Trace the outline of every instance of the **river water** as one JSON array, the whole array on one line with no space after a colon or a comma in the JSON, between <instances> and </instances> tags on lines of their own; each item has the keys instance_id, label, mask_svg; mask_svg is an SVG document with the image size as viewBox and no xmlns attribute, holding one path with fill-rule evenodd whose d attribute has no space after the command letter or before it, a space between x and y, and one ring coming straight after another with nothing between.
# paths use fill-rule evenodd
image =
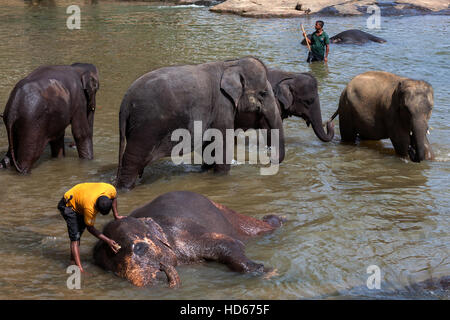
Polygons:
<instances>
[{"instance_id":1,"label":"river water","mask_svg":"<svg viewBox=\"0 0 450 320\"><path fill-rule=\"evenodd\" d=\"M77 61L94 63L100 70L100 87L94 130L95 161L80 161L74 149L67 148L64 160L51 159L47 148L30 175L22 177L12 170L0 172L0 298L7 299L90 299L276 299L366 297L382 297L384 292L399 289L413 282L450 274L449 246L450 183L449 70L450 46L448 39L450 16L381 17L381 29L367 30L365 17L324 17L326 30L330 36L347 29L355 28L368 31L389 41L385 44L349 45L332 45L328 65L305 63L306 49L300 45L299 24L303 23L310 32L316 18L290 19L254 19L210 13L205 7L167 7L138 3L105 3L81 6L81 30L68 30L66 26L66 6L27 6L18 1L10 1L0 9L0 101L2 110L15 83L38 66L45 64L70 64ZM179 290L169 289L164 281L151 288L138 288L93 264L92 251L96 239L87 232L83 236L81 250L82 260L90 276L83 279L81 290L70 290L66 287L69 245L65 223L56 209L57 203L65 191L77 183L91 181L112 182L115 176L118 154L118 111L123 94L137 77L155 68L176 64L199 63L254 54L272 67L301 72L312 72L318 79L323 118L329 118L337 107L339 95L349 80L356 75L369 70L382 70L428 81L435 90L435 107L429 124L432 128L430 139L437 160L418 164L395 157L390 141L360 143L356 146L341 144L336 120L336 137L329 143L322 143L301 119L290 118L285 121L286 158L276 176L260 176L258 165L235 165L228 176L215 176L211 173L203 173L194 165L175 166L166 158L146 168L143 178L133 191L119 194L119 212L124 215L166 191L188 190L200 193L239 212L259 218L267 214L283 214L289 221L273 234L252 240L247 244L246 253L250 258L276 269L278 274L269 279L233 273L222 265L211 263L177 267L183 284ZM381 291L361 290L355 295L347 293L354 287L365 288L370 264L381 268ZM5 154L8 144L4 125L0 124L0 153ZM98 217L96 227L101 228L111 217ZM448 298L448 291L442 295L429 295L434 298ZM72 139L68 128L67 143Z\"/></svg>"}]
</instances>

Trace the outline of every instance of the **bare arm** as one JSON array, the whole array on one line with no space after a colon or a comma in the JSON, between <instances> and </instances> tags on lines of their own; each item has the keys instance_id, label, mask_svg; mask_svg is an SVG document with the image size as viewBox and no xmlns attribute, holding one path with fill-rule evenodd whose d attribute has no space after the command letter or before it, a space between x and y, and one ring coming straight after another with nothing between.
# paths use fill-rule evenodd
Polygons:
<instances>
[{"instance_id":1,"label":"bare arm","mask_svg":"<svg viewBox=\"0 0 450 320\"><path fill-rule=\"evenodd\" d=\"M93 235L97 238L103 241L108 244L113 251L115 253L117 253L119 251L120 247L114 240L110 239L103 234L93 226L87 226L87 230Z\"/></svg>"},{"instance_id":2,"label":"bare arm","mask_svg":"<svg viewBox=\"0 0 450 320\"><path fill-rule=\"evenodd\" d=\"M117 198L114 198L112 204L112 209L114 217L116 220L124 218L124 216L120 216L118 215L117 202Z\"/></svg>"},{"instance_id":3,"label":"bare arm","mask_svg":"<svg viewBox=\"0 0 450 320\"><path fill-rule=\"evenodd\" d=\"M325 59L324 59L326 63L328 60L329 48L329 44L326 45L326 50Z\"/></svg>"}]
</instances>

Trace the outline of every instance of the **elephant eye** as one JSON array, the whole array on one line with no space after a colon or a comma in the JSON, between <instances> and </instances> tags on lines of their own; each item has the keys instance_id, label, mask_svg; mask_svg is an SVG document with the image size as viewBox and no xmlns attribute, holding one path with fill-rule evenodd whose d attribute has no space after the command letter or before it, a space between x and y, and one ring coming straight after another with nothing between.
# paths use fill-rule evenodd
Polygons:
<instances>
[{"instance_id":1,"label":"elephant eye","mask_svg":"<svg viewBox=\"0 0 450 320\"><path fill-rule=\"evenodd\" d=\"M267 96L268 92L266 91L262 91L261 93L260 91L260 96L264 98L265 97Z\"/></svg>"},{"instance_id":2,"label":"elephant eye","mask_svg":"<svg viewBox=\"0 0 450 320\"><path fill-rule=\"evenodd\" d=\"M132 249L135 254L141 256L145 254L148 250L148 246L147 243L143 242L140 242L133 245L133 249Z\"/></svg>"},{"instance_id":3,"label":"elephant eye","mask_svg":"<svg viewBox=\"0 0 450 320\"><path fill-rule=\"evenodd\" d=\"M315 99L313 98L305 100L304 99L303 103L307 109L308 107L309 109L310 105L312 105L313 104Z\"/></svg>"}]
</instances>

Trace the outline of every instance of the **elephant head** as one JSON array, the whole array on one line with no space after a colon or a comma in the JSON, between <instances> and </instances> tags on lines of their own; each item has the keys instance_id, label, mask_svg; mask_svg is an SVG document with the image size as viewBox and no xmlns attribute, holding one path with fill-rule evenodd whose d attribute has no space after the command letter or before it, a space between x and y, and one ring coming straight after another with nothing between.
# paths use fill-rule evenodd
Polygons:
<instances>
[{"instance_id":1,"label":"elephant head","mask_svg":"<svg viewBox=\"0 0 450 320\"><path fill-rule=\"evenodd\" d=\"M95 111L96 103L96 94L99 89L99 78L98 69L94 65L85 63L75 63L71 65L79 72L83 89L87 99L87 104L88 112Z\"/></svg>"},{"instance_id":2,"label":"elephant head","mask_svg":"<svg viewBox=\"0 0 450 320\"><path fill-rule=\"evenodd\" d=\"M279 147L278 164L284 160L285 153L284 144L284 134L281 116L273 93L271 84L268 80L266 66L259 60L253 57L249 57L225 62L225 68L220 82L221 90L232 102L236 110L235 114L237 118L242 114L256 114L268 129L279 129Z\"/></svg>"},{"instance_id":3,"label":"elephant head","mask_svg":"<svg viewBox=\"0 0 450 320\"><path fill-rule=\"evenodd\" d=\"M311 74L305 73L290 73L273 83L275 96L278 101L283 119L292 116L297 116L303 118L306 122L307 126L311 125L317 137L324 142L330 142L334 136L334 127L331 121L327 122L327 133L323 130L320 103L318 92L317 81Z\"/></svg>"},{"instance_id":4,"label":"elephant head","mask_svg":"<svg viewBox=\"0 0 450 320\"><path fill-rule=\"evenodd\" d=\"M99 240L94 249L94 257L95 263L105 269L113 271L117 275L130 281L135 285L140 287L154 284L158 276L165 274L169 282L169 286L174 287L179 286L181 282L175 268L177 264L177 258L168 240L161 227L152 218L141 218L127 217L122 219L113 221L107 224L103 232L106 236L118 243L121 247L118 253L114 254L113 252L105 242Z\"/></svg>"},{"instance_id":5,"label":"elephant head","mask_svg":"<svg viewBox=\"0 0 450 320\"><path fill-rule=\"evenodd\" d=\"M428 131L428 122L431 116L434 101L433 96L433 89L428 82L409 79L406 79L399 82L393 96L393 102L397 105L400 118L399 125L401 129L399 134L406 138L401 141L408 141L408 153L411 160L415 162L419 162L425 159L430 158L432 151L426 136Z\"/></svg>"}]
</instances>

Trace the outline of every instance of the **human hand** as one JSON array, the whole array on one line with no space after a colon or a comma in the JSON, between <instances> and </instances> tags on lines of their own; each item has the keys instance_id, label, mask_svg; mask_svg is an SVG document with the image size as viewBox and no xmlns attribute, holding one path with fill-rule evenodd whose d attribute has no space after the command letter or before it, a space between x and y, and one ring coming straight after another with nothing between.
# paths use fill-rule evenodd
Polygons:
<instances>
[{"instance_id":1,"label":"human hand","mask_svg":"<svg viewBox=\"0 0 450 320\"><path fill-rule=\"evenodd\" d=\"M113 240L109 240L108 243L108 244L113 252L115 253L119 253L118 252L121 248L121 246Z\"/></svg>"},{"instance_id":2,"label":"human hand","mask_svg":"<svg viewBox=\"0 0 450 320\"><path fill-rule=\"evenodd\" d=\"M119 216L119 215L115 217L116 220L120 220L121 219L126 218L126 216Z\"/></svg>"},{"instance_id":3,"label":"human hand","mask_svg":"<svg viewBox=\"0 0 450 320\"><path fill-rule=\"evenodd\" d=\"M326 62L327 64L328 59L326 56L324 59L325 64Z\"/></svg>"}]
</instances>

